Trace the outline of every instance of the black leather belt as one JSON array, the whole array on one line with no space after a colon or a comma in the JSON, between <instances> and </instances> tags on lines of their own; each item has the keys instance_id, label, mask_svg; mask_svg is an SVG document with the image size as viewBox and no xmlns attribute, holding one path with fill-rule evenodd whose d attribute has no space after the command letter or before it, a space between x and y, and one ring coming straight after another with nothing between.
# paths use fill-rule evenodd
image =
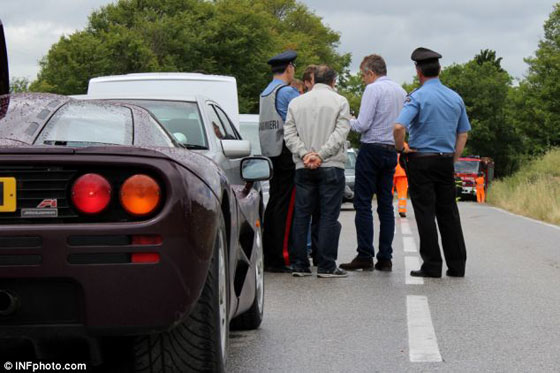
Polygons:
<instances>
[{"instance_id":1,"label":"black leather belt","mask_svg":"<svg viewBox=\"0 0 560 373\"><path fill-rule=\"evenodd\" d=\"M409 152L411 153L406 153L407 157L412 159L413 158L437 157L450 158L454 157L454 153L446 153L426 152Z\"/></svg>"},{"instance_id":2,"label":"black leather belt","mask_svg":"<svg viewBox=\"0 0 560 373\"><path fill-rule=\"evenodd\" d=\"M369 145L381 148L387 150L396 151L395 147L396 146L387 144L379 143L366 143Z\"/></svg>"}]
</instances>

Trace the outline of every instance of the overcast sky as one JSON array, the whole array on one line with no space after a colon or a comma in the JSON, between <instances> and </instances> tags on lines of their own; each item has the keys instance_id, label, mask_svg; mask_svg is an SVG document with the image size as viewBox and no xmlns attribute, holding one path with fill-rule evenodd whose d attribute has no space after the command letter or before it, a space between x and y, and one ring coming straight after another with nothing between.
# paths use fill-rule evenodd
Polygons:
<instances>
[{"instance_id":1,"label":"overcast sky","mask_svg":"<svg viewBox=\"0 0 560 373\"><path fill-rule=\"evenodd\" d=\"M471 0L467 1L431 0L416 1L406 0L302 0L333 29L341 34L340 52L351 52L353 58L351 68L355 72L363 57L372 53L381 54L386 60L388 67L388 75L399 83L411 81L414 71L410 56L413 49L422 45L443 54L442 66L466 62L482 49L495 49L498 56L503 58L502 66L516 78L522 78L527 70L523 58L533 55L543 34L543 24L552 10L556 1L548 0ZM11 76L34 79L39 69L38 61L61 36L84 28L91 11L116 0L1 0L0 15L6 31Z\"/></svg>"}]
</instances>

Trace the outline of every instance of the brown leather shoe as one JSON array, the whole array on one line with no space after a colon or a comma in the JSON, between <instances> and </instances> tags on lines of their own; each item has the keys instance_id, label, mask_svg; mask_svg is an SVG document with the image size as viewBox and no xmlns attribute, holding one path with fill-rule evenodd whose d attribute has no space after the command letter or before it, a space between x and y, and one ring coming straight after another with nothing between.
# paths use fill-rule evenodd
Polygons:
<instances>
[{"instance_id":1,"label":"brown leather shoe","mask_svg":"<svg viewBox=\"0 0 560 373\"><path fill-rule=\"evenodd\" d=\"M388 272L392 271L392 261L390 260L379 259L375 265L375 269L380 271L384 271Z\"/></svg>"},{"instance_id":2,"label":"brown leather shoe","mask_svg":"<svg viewBox=\"0 0 560 373\"><path fill-rule=\"evenodd\" d=\"M340 265L340 269L341 268L348 271L355 271L359 270L368 271L374 271L373 258L361 258L357 256L349 263L345 263Z\"/></svg>"}]
</instances>

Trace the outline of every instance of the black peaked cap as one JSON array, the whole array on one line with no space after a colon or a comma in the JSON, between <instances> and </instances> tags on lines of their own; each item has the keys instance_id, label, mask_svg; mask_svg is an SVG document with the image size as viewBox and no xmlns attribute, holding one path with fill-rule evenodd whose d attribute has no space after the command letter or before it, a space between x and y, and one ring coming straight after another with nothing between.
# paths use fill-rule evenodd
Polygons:
<instances>
[{"instance_id":1,"label":"black peaked cap","mask_svg":"<svg viewBox=\"0 0 560 373\"><path fill-rule=\"evenodd\" d=\"M271 58L267 61L268 64L272 66L276 66L287 65L292 62L297 58L297 53L292 50L288 50L275 56Z\"/></svg>"},{"instance_id":2,"label":"black peaked cap","mask_svg":"<svg viewBox=\"0 0 560 373\"><path fill-rule=\"evenodd\" d=\"M411 55L411 59L416 62L422 62L432 60L436 60L443 57L442 56L442 55L432 50L426 48L420 47L414 50Z\"/></svg>"}]
</instances>

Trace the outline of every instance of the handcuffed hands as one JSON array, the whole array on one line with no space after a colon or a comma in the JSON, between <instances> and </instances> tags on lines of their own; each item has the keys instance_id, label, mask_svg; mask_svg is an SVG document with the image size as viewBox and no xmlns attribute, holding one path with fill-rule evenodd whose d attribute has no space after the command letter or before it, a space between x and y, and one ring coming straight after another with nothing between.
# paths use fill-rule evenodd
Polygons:
<instances>
[{"instance_id":1,"label":"handcuffed hands","mask_svg":"<svg viewBox=\"0 0 560 373\"><path fill-rule=\"evenodd\" d=\"M322 164L322 160L318 154L319 153L313 152L308 152L303 158L304 165L305 167L313 170L314 169L318 168Z\"/></svg>"}]
</instances>

